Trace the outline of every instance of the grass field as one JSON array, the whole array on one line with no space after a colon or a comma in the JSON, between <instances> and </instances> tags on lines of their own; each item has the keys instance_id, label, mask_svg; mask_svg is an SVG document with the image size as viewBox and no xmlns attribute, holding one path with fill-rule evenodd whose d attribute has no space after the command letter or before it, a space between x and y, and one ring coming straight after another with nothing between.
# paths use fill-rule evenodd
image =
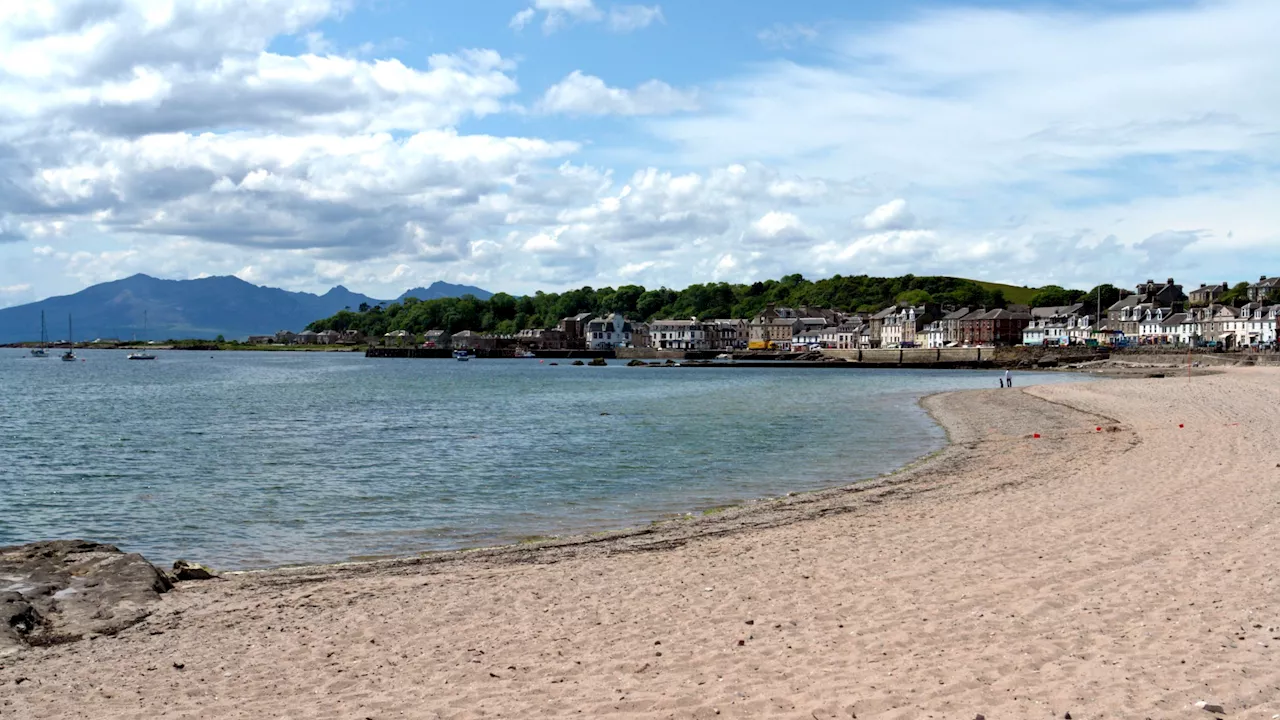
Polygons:
<instances>
[{"instance_id":1,"label":"grass field","mask_svg":"<svg viewBox=\"0 0 1280 720\"><path fill-rule=\"evenodd\" d=\"M974 280L974 282L982 286L988 290L994 290L998 289L1002 291L1006 300L1010 303L1029 305L1032 297L1038 292L1039 288L1031 288Z\"/></svg>"}]
</instances>

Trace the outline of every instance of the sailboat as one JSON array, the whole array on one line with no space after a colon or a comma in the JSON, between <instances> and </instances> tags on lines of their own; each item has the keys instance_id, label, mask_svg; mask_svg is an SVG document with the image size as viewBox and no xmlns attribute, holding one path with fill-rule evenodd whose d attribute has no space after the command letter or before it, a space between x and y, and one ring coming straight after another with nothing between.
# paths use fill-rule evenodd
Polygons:
<instances>
[{"instance_id":1,"label":"sailboat","mask_svg":"<svg viewBox=\"0 0 1280 720\"><path fill-rule=\"evenodd\" d=\"M130 353L127 357L128 360L152 360L157 359L155 355L144 350L138 352ZM147 333L147 311L144 310L144 339Z\"/></svg>"},{"instance_id":2,"label":"sailboat","mask_svg":"<svg viewBox=\"0 0 1280 720\"><path fill-rule=\"evenodd\" d=\"M61 360L70 362L74 362L78 359L74 352L74 339L72 325L72 318L70 313L68 317L69 335L69 346L66 352L61 356Z\"/></svg>"},{"instance_id":3,"label":"sailboat","mask_svg":"<svg viewBox=\"0 0 1280 720\"><path fill-rule=\"evenodd\" d=\"M30 352L32 357L48 357L48 336L44 313L42 310L41 317L41 343L40 347L31 349Z\"/></svg>"}]
</instances>

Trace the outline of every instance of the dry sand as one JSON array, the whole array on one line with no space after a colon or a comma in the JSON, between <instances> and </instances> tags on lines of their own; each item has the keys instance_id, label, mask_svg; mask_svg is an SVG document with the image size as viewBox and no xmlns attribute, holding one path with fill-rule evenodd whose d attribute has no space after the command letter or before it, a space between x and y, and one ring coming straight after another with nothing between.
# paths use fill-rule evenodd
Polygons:
<instances>
[{"instance_id":1,"label":"dry sand","mask_svg":"<svg viewBox=\"0 0 1280 720\"><path fill-rule=\"evenodd\" d=\"M1280 370L1257 368L1205 377L1115 381L936 396L925 402L952 433L952 447L918 467L877 483L791 498L611 539L430 557L421 560L248 574L221 581L183 584L147 621L117 636L32 651L0 669L0 718L352 718L595 717L974 718L1205 718L1197 699L1223 704L1229 717L1269 718L1280 712Z\"/></svg>"}]
</instances>

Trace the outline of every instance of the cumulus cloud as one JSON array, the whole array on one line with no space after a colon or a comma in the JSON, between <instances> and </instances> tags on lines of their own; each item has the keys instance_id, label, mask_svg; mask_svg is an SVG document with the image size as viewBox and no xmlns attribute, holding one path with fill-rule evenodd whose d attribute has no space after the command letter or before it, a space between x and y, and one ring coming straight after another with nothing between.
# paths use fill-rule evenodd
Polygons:
<instances>
[{"instance_id":1,"label":"cumulus cloud","mask_svg":"<svg viewBox=\"0 0 1280 720\"><path fill-rule=\"evenodd\" d=\"M696 93L676 89L661 81L651 80L641 84L633 90L609 87L599 78L575 70L559 82L548 89L537 105L539 111L547 113L560 113L582 115L620 115L629 116L666 114L697 109Z\"/></svg>"},{"instance_id":2,"label":"cumulus cloud","mask_svg":"<svg viewBox=\"0 0 1280 720\"><path fill-rule=\"evenodd\" d=\"M777 250L794 249L798 246L806 246L812 243L813 239L798 217L790 212L770 211L751 223L741 237L743 245L751 247L765 247Z\"/></svg>"},{"instance_id":3,"label":"cumulus cloud","mask_svg":"<svg viewBox=\"0 0 1280 720\"><path fill-rule=\"evenodd\" d=\"M815 25L796 23L791 24L781 23L776 23L757 32L757 39L767 47L774 49L789 49L804 44L816 41L819 36L819 30Z\"/></svg>"},{"instance_id":4,"label":"cumulus cloud","mask_svg":"<svg viewBox=\"0 0 1280 720\"><path fill-rule=\"evenodd\" d=\"M1280 178L1274 168L1280 107L1257 87L1272 87L1280 69L1264 28L1280 18L1275 7L1236 0L1108 14L1033 10L929 10L837 35L823 27L823 64L767 63L694 92L655 81L622 88L576 71L545 92L533 109L563 115L555 140L476 132L470 122L512 110L518 88L516 63L491 50L459 50L418 60L339 53L322 31L350 5L326 0L0 2L0 267L0 287L30 284L42 295L141 271L172 277L235 273L255 281L314 291L339 282L373 295L395 296L407 285L442 279L519 292L631 281L677 286L710 278L740 281L792 273L942 273L1032 284L1081 285L1206 272L1214 282L1269 262L1280 266ZM512 19L515 27L592 23L617 32L663 21L659 9L575 0L537 0ZM615 145L572 116L635 116L634 133ZM602 162L619 158L638 170L617 173Z\"/></svg>"},{"instance_id":5,"label":"cumulus cloud","mask_svg":"<svg viewBox=\"0 0 1280 720\"><path fill-rule=\"evenodd\" d=\"M608 18L608 23L611 30L621 33L626 33L645 28L656 22L664 22L661 6L627 5L618 5L611 7Z\"/></svg>"},{"instance_id":6,"label":"cumulus cloud","mask_svg":"<svg viewBox=\"0 0 1280 720\"><path fill-rule=\"evenodd\" d=\"M866 215L862 220L862 225L865 229L873 231L896 230L903 230L911 227L916 220L907 208L906 201L899 198L879 206Z\"/></svg>"},{"instance_id":7,"label":"cumulus cloud","mask_svg":"<svg viewBox=\"0 0 1280 720\"><path fill-rule=\"evenodd\" d=\"M612 32L626 33L645 28L654 23L664 21L661 6L627 5L613 5L606 13L596 6L594 0L535 0L532 4L516 13L508 23L511 28L518 32L531 23L541 14L543 18L542 27L544 33L551 34L572 24L605 22Z\"/></svg>"}]
</instances>

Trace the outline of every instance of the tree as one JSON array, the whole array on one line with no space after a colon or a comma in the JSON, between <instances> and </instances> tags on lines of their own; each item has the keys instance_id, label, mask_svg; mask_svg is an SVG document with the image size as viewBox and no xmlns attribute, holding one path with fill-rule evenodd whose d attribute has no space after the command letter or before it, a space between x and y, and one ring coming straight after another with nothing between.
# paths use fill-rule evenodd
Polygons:
<instances>
[{"instance_id":1,"label":"tree","mask_svg":"<svg viewBox=\"0 0 1280 720\"><path fill-rule=\"evenodd\" d=\"M1110 284L1100 284L1081 297L1078 301L1085 304L1091 311L1096 312L1099 305L1103 313L1122 298L1122 291Z\"/></svg>"},{"instance_id":2,"label":"tree","mask_svg":"<svg viewBox=\"0 0 1280 720\"><path fill-rule=\"evenodd\" d=\"M1221 304L1234 306L1238 307L1248 302L1248 282L1240 282L1233 286L1227 291L1220 296L1217 302Z\"/></svg>"},{"instance_id":3,"label":"tree","mask_svg":"<svg viewBox=\"0 0 1280 720\"><path fill-rule=\"evenodd\" d=\"M1087 294L1082 291L1065 289L1056 285L1048 285L1040 289L1037 293L1033 295L1030 302L1033 307L1051 307L1071 305L1077 302Z\"/></svg>"},{"instance_id":4,"label":"tree","mask_svg":"<svg viewBox=\"0 0 1280 720\"><path fill-rule=\"evenodd\" d=\"M927 304L933 302L933 296L928 292L921 289L908 290L898 294L896 298L897 302L915 306Z\"/></svg>"}]
</instances>

